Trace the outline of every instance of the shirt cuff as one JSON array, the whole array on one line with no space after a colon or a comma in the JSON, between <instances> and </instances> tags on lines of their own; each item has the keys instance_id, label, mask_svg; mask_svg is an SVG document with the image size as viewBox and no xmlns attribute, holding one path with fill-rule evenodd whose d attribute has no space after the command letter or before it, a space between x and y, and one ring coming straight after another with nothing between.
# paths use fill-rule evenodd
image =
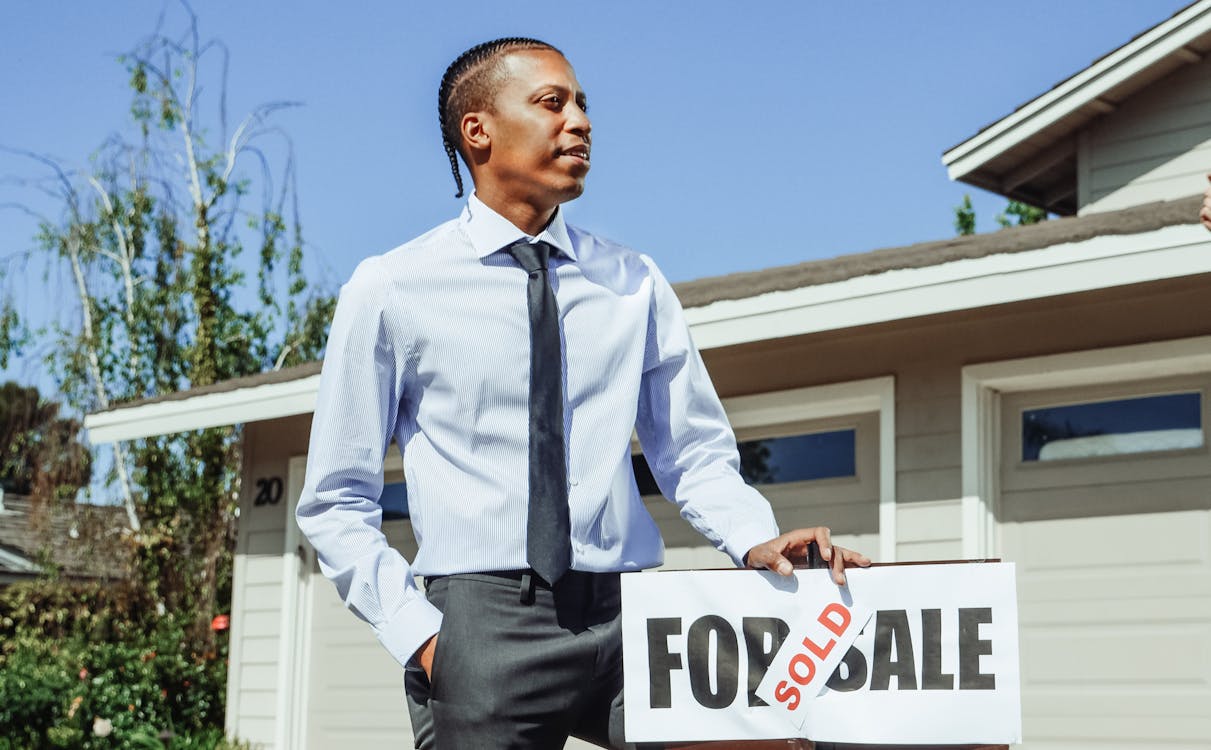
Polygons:
<instances>
[{"instance_id":1,"label":"shirt cuff","mask_svg":"<svg viewBox=\"0 0 1211 750\"><path fill-rule=\"evenodd\" d=\"M737 567L745 567L744 558L753 547L771 540L778 536L778 530L762 524L747 524L731 532L725 542L725 551L733 560Z\"/></svg>"},{"instance_id":2,"label":"shirt cuff","mask_svg":"<svg viewBox=\"0 0 1211 750\"><path fill-rule=\"evenodd\" d=\"M401 666L405 666L426 641L440 630L442 622L442 613L418 592L418 596L410 602L401 607L391 619L375 630L378 640Z\"/></svg>"}]
</instances>

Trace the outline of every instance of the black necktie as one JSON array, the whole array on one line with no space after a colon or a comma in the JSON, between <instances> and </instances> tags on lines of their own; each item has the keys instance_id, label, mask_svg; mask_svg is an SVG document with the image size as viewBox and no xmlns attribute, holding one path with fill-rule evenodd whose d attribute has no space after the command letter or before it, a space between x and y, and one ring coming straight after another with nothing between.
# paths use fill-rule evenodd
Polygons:
<instances>
[{"instance_id":1,"label":"black necktie","mask_svg":"<svg viewBox=\"0 0 1211 750\"><path fill-rule=\"evenodd\" d=\"M559 312L548 275L548 262L554 248L545 242L530 243L522 239L508 248L528 274L527 294L531 339L529 420L529 506L527 524L527 559L530 567L549 584L554 584L572 564L563 421L562 360L560 347Z\"/></svg>"}]
</instances>

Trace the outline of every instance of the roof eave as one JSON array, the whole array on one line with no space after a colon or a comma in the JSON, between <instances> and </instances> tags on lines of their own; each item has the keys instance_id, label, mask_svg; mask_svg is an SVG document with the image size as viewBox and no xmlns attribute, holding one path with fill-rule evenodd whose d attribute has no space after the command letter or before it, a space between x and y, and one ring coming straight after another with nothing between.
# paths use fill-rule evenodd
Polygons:
<instances>
[{"instance_id":1,"label":"roof eave","mask_svg":"<svg viewBox=\"0 0 1211 750\"><path fill-rule=\"evenodd\" d=\"M800 288L765 291L741 298L722 298L686 308L686 318L698 348L704 350L1001 304L1196 274L1211 274L1211 240L1197 223L1150 228L1136 233L1079 238L1035 249L950 260L940 264L890 269ZM315 374L291 380L123 407L85 417L91 443L97 444L310 413L315 407L320 375ZM1006 232L1030 232L1031 226ZM1096 217L1100 222L1115 217Z\"/></svg>"},{"instance_id":2,"label":"roof eave","mask_svg":"<svg viewBox=\"0 0 1211 750\"><path fill-rule=\"evenodd\" d=\"M1028 182L1007 185L1005 178L1016 170L1030 168L1030 161L1040 154L1050 154L1057 146L1075 156L1075 143L1068 143L1077 130L1094 119L1113 111L1122 100L1148 82L1168 74L1178 67L1201 59L1211 48L1211 0L1202 0L1191 5L1044 93L945 152L941 158L950 178L1010 197L1039 205L1041 190L1031 190ZM1074 185L1058 190L1076 191Z\"/></svg>"}]
</instances>

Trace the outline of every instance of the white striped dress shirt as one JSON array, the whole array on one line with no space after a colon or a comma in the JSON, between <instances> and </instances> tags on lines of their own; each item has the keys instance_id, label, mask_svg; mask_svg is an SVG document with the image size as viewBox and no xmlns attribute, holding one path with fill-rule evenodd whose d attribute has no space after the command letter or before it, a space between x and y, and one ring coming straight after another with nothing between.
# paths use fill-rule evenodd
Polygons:
<instances>
[{"instance_id":1,"label":"white striped dress shirt","mask_svg":"<svg viewBox=\"0 0 1211 750\"><path fill-rule=\"evenodd\" d=\"M348 608L371 624L381 642L402 665L440 627L441 615L418 590L413 576L526 568L529 370L530 336L526 295L527 274L503 248L527 235L472 195L461 216L383 255L363 260L341 291L326 350L311 434L305 483L296 520L316 550L322 572L335 583ZM778 535L768 501L741 480L735 440L671 288L650 258L565 224L560 210L538 238L560 250L551 260L551 279L560 312L563 361L550 363L563 371L573 570L604 572L639 570L661 564L664 544L637 491L629 453L634 428L663 495L675 501L686 521L738 563L751 547ZM410 516L420 550L411 564L389 545L380 530L384 454L393 438L402 447Z\"/></svg>"}]
</instances>

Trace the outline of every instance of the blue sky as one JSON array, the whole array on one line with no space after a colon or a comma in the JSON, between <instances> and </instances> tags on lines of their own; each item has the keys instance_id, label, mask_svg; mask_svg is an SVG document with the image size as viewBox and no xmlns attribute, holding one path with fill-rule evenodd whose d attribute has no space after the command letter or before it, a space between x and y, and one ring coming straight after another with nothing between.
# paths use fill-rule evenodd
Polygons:
<instances>
[{"instance_id":1,"label":"blue sky","mask_svg":"<svg viewBox=\"0 0 1211 750\"><path fill-rule=\"evenodd\" d=\"M200 0L195 5L203 35L221 38L231 50L229 110L234 118L256 104L279 98L304 102L276 119L294 138L311 278L336 289L361 258L390 249L459 211L436 123L436 85L448 61L475 42L506 35L538 36L565 50L589 94L594 128L594 160L585 196L567 206L568 220L652 254L674 282L953 236L953 207L971 192L982 231L992 231L1005 199L947 180L940 153L1186 5L1186 0L1018 0L1012 4L950 0L803 2L479 2ZM6 0L0 10L0 145L49 153L70 164L82 164L108 134L125 126L129 102L124 69L113 59L149 31L164 8L167 29L181 29L179 5L158 1ZM0 258L29 247L34 223L17 212L0 210ZM0 153L0 175L30 174L30 164ZM37 381L40 368L26 361L3 374ZM0 202L37 199L0 184ZM29 271L28 289L44 283L40 274ZM216 84L202 94L213 104Z\"/></svg>"}]
</instances>

